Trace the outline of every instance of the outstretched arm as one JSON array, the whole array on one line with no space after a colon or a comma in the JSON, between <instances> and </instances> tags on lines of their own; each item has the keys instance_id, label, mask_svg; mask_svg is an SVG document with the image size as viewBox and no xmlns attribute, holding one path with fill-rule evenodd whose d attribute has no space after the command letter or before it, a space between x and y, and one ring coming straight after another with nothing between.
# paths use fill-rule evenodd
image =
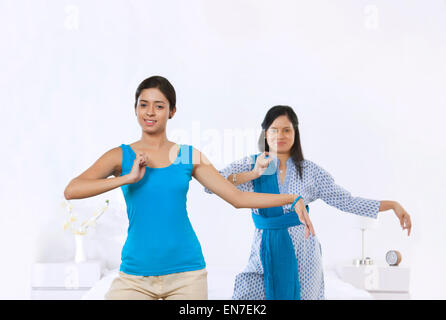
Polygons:
<instances>
[{"instance_id":1,"label":"outstretched arm","mask_svg":"<svg viewBox=\"0 0 446 320\"><path fill-rule=\"evenodd\" d=\"M193 151L193 169L192 176L196 179L206 188L217 195L236 208L265 208L281 206L292 203L299 195L287 194L276 194L249 192L244 192L238 189L220 174L210 162L204 154L194 148ZM306 236L310 233L315 234L313 226L306 210L303 199L300 199L294 208L300 220L306 227Z\"/></svg>"},{"instance_id":2,"label":"outstretched arm","mask_svg":"<svg viewBox=\"0 0 446 320\"><path fill-rule=\"evenodd\" d=\"M194 148L194 152L193 177L199 181L203 186L211 191L236 208L264 208L280 206L293 203L293 202L299 195L287 194L273 194L249 192L244 192L238 189L220 174L210 162L204 154Z\"/></svg>"},{"instance_id":3,"label":"outstretched arm","mask_svg":"<svg viewBox=\"0 0 446 320\"><path fill-rule=\"evenodd\" d=\"M411 227L411 221L409 215L398 202L383 200L381 201L352 196L351 193L342 187L336 184L332 176L325 170L315 164L312 164L315 166L314 170L316 173L316 181L318 192L318 197L328 204L337 208L342 211L377 219L378 212L384 211L392 209L397 216L403 229L408 229L408 235L410 235Z\"/></svg>"}]
</instances>

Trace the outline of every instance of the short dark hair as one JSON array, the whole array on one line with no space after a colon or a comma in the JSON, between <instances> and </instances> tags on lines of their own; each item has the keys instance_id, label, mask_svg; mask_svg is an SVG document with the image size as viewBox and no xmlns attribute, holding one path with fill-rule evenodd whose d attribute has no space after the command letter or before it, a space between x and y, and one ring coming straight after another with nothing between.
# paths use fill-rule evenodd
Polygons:
<instances>
[{"instance_id":1,"label":"short dark hair","mask_svg":"<svg viewBox=\"0 0 446 320\"><path fill-rule=\"evenodd\" d=\"M135 110L136 108L138 99L141 93L144 89L156 88L160 90L167 99L169 103L169 109L171 112L176 105L176 95L175 90L171 83L165 78L161 76L151 76L140 83L136 90L135 97Z\"/></svg>"},{"instance_id":2,"label":"short dark hair","mask_svg":"<svg viewBox=\"0 0 446 320\"><path fill-rule=\"evenodd\" d=\"M298 127L298 120L297 116L294 111L290 106L278 105L269 109L261 125L263 130L260 135L258 143L259 150L262 152L269 151L269 146L266 139L265 133L277 117L284 115L286 115L292 124L295 132L294 143L290 151L290 156L299 173L299 176L302 180L302 163L304 159L300 139L300 135Z\"/></svg>"}]
</instances>

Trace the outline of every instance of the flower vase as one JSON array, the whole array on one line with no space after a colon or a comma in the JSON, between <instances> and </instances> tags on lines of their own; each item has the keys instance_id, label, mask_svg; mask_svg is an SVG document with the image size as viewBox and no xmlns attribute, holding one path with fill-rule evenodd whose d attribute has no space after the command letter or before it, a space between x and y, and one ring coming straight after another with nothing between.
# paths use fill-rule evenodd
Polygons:
<instances>
[{"instance_id":1,"label":"flower vase","mask_svg":"<svg viewBox=\"0 0 446 320\"><path fill-rule=\"evenodd\" d=\"M75 236L75 262L78 263L84 262L86 261L86 257L84 247L84 235L77 235L79 234L73 236Z\"/></svg>"}]
</instances>

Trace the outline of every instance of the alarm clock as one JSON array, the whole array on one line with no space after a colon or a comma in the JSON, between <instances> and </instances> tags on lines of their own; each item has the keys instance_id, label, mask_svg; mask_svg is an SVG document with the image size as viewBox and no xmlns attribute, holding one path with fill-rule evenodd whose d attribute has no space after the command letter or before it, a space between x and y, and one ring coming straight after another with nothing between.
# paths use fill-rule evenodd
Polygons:
<instances>
[{"instance_id":1,"label":"alarm clock","mask_svg":"<svg viewBox=\"0 0 446 320\"><path fill-rule=\"evenodd\" d=\"M402 257L400 252L396 250L391 250L386 253L386 261L389 265L390 266L397 266L401 263Z\"/></svg>"}]
</instances>

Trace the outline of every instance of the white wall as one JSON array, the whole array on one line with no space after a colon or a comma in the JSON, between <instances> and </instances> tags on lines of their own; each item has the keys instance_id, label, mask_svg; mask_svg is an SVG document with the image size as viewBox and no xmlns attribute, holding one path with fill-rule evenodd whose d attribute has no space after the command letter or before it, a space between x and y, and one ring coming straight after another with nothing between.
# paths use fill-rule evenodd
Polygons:
<instances>
[{"instance_id":1,"label":"white wall","mask_svg":"<svg viewBox=\"0 0 446 320\"><path fill-rule=\"evenodd\" d=\"M414 299L444 298L446 254L442 248L445 240L445 169L444 121L446 102L446 1L247 1L5 1L0 1L1 135L2 139L1 228L0 299L25 299L29 297L30 266L35 261L65 261L73 258L72 236L62 230L65 214L60 207L64 188L70 179L82 172L108 149L140 139L140 131L133 114L134 92L140 81L156 73L167 77L176 88L178 99L176 116L168 123L168 136L178 142L192 144L207 154L218 169L252 151L244 148L238 153L224 143L213 152L204 133L214 129L221 138L226 129L257 130L267 110L278 103L292 106L299 117L304 156L328 170L338 183L356 195L374 199L398 200L413 217L413 234L407 238L392 211L380 213L379 227L366 233L367 255L381 262L387 250L396 249L403 253L403 264L412 268L411 289ZM242 269L247 261L254 227L247 209L236 210L214 195L205 194L201 185L193 179L188 196L188 211L203 248L208 265ZM328 266L349 262L361 254L360 235L356 216L338 211L319 200L311 205L311 216L322 245L324 263ZM109 267L118 266L123 239L103 236L126 228L126 216L109 213L89 236L89 258L107 257ZM79 200L74 204L96 206L107 198L119 203L122 191L114 190L95 199ZM177 136L182 129L188 136Z\"/></svg>"}]
</instances>

